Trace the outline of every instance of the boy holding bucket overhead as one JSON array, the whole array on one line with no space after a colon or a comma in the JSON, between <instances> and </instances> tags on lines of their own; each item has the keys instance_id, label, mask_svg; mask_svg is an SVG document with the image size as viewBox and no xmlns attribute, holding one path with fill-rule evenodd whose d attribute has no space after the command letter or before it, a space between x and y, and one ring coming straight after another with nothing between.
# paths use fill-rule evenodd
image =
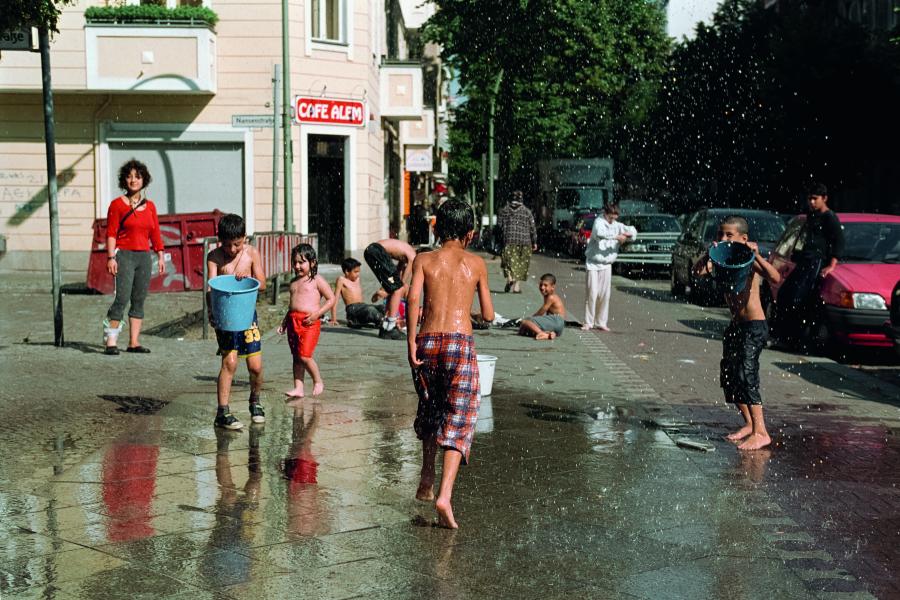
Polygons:
<instances>
[{"instance_id":1,"label":"boy holding bucket overhead","mask_svg":"<svg viewBox=\"0 0 900 600\"><path fill-rule=\"evenodd\" d=\"M726 402L736 404L744 419L744 426L727 436L728 441L739 442L739 450L758 450L770 444L771 439L765 427L759 383L759 357L768 337L768 328L760 298L760 286L763 278L773 284L780 281L780 273L760 255L757 243L749 241L747 221L742 217L728 216L719 225L718 239L693 268L694 276L713 276L731 311L732 319L723 336L723 355L720 365L720 383L723 388Z\"/></svg>"},{"instance_id":2,"label":"boy holding bucket overhead","mask_svg":"<svg viewBox=\"0 0 900 600\"><path fill-rule=\"evenodd\" d=\"M239 358L245 358L250 378L250 415L253 423L264 423L265 414L259 400L259 394L262 384L261 337L257 322L257 316L254 310L251 327L243 331L224 331L219 329L211 303L211 297L208 291L206 299L210 309L210 322L215 330L218 343L218 353L222 358L217 384L218 409L213 425L230 430L239 430L244 426L231 412L229 406L231 387ZM256 248L246 242L245 224L243 218L234 214L227 214L219 222L217 230L220 246L210 251L207 257L209 280L221 275L233 275L238 279L251 277L259 281L259 292L266 289L266 279L259 253Z\"/></svg>"},{"instance_id":3,"label":"boy holding bucket overhead","mask_svg":"<svg viewBox=\"0 0 900 600\"><path fill-rule=\"evenodd\" d=\"M452 490L460 464L467 463L479 407L479 374L470 315L473 298L477 291L482 319L492 322L495 318L484 260L466 250L474 235L474 216L470 205L450 198L438 208L435 231L441 242L441 249L417 255L412 266L413 275L408 295L408 358L419 400L414 427L417 436L422 442L423 462L416 498L423 501L434 501L435 461L438 448L444 449L441 483L435 504L440 526L456 529L451 503ZM420 311L425 315L420 330L416 332ZM420 310L420 299L425 300Z\"/></svg>"}]
</instances>

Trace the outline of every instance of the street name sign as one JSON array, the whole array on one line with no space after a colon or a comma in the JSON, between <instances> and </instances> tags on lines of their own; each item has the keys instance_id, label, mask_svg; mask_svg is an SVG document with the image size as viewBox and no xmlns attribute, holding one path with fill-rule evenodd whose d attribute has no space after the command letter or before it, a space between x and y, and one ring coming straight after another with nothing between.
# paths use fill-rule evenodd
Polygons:
<instances>
[{"instance_id":1,"label":"street name sign","mask_svg":"<svg viewBox=\"0 0 900 600\"><path fill-rule=\"evenodd\" d=\"M232 115L232 127L239 128L274 128L275 124L275 119L274 115L258 114L243 114L241 115Z\"/></svg>"},{"instance_id":2,"label":"street name sign","mask_svg":"<svg viewBox=\"0 0 900 600\"><path fill-rule=\"evenodd\" d=\"M34 45L32 35L32 29L20 29L0 31L0 50L15 50L30 51L34 49Z\"/></svg>"},{"instance_id":3,"label":"street name sign","mask_svg":"<svg viewBox=\"0 0 900 600\"><path fill-rule=\"evenodd\" d=\"M294 100L294 121L303 124L319 124L361 127L365 126L367 117L367 107L364 101L306 97L297 95Z\"/></svg>"}]
</instances>

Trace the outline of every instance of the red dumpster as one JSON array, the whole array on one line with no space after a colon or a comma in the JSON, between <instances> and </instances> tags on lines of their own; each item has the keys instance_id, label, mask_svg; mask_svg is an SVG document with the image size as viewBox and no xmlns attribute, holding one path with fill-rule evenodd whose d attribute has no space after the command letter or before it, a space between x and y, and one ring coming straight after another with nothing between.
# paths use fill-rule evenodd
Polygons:
<instances>
[{"instance_id":1,"label":"red dumpster","mask_svg":"<svg viewBox=\"0 0 900 600\"><path fill-rule=\"evenodd\" d=\"M150 292L168 292L198 290L203 287L203 238L215 236L218 223L224 213L217 210L211 212L159 215L160 230L164 246L165 274L158 274L157 257L153 252L153 273L150 285ZM114 293L114 279L107 271L106 239L107 219L95 219L93 226L93 241L87 276L87 286L104 294Z\"/></svg>"}]
</instances>

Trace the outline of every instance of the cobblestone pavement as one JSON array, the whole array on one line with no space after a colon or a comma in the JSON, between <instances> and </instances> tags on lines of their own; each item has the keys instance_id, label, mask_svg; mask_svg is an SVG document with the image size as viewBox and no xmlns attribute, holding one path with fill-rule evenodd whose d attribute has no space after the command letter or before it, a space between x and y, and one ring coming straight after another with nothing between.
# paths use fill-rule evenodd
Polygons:
<instances>
[{"instance_id":1,"label":"cobblestone pavement","mask_svg":"<svg viewBox=\"0 0 900 600\"><path fill-rule=\"evenodd\" d=\"M895 390L841 364L764 352L764 391L776 444L771 451L743 455L719 438L736 420L720 403L716 379L722 311L703 311L668 301L655 283L616 278L611 336L570 330L554 342L535 342L503 329L476 332L478 351L499 356L492 395L483 399L471 462L460 474L453 505L462 529L452 532L433 527L433 508L412 499L418 477L420 446L411 429L416 403L402 343L379 340L373 331L325 327L317 355L327 386L320 402L285 403L279 393L291 383L288 345L271 332L264 335L267 423L236 434L211 428L217 367L214 341L194 340L190 324L199 305L198 294L154 295L147 302L150 355L109 357L99 354L99 322L110 298L75 294L66 298L68 348L52 348L49 298L26 283L0 283L7 301L0 334L0 598L421 598L845 598L896 597L897 409ZM582 276L576 265L537 257L531 272L556 271L573 314L578 314ZM496 293L497 310L505 316L522 316L540 305L535 284L520 295ZM246 382L243 373L236 382L233 407L247 423ZM706 453L677 445L683 436L716 449ZM493 288L502 289L498 260L490 262Z\"/></svg>"}]
</instances>

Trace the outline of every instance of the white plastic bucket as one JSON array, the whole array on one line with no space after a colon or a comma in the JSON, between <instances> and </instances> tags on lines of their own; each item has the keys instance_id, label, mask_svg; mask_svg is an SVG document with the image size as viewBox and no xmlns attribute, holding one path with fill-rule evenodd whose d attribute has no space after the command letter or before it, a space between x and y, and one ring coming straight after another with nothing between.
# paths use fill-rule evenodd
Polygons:
<instances>
[{"instance_id":1,"label":"white plastic bucket","mask_svg":"<svg viewBox=\"0 0 900 600\"><path fill-rule=\"evenodd\" d=\"M480 379L480 392L481 396L490 396L492 392L492 387L496 364L498 357L491 355L478 354L477 357Z\"/></svg>"}]
</instances>

